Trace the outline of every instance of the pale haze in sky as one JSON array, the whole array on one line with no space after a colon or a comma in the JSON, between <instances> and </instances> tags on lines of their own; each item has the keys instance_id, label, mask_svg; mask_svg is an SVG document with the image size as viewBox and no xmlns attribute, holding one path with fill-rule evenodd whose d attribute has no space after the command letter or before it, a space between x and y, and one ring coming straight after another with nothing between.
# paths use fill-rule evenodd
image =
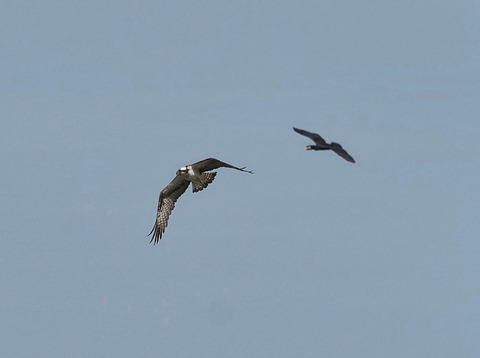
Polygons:
<instances>
[{"instance_id":1,"label":"pale haze in sky","mask_svg":"<svg viewBox=\"0 0 480 358\"><path fill-rule=\"evenodd\" d=\"M278 358L300 357L439 358L480 357L480 144L480 3L476 1L343 1L13 1L6 0L0 7L0 85L2 129L0 133L0 272L0 348L5 357L89 358L94 357L253 357ZM197 194L188 190L178 201L162 240L154 247L146 236L153 226L159 192L174 178L178 167L211 157L254 171L252 175L221 167L213 184ZM305 151L311 140L294 132L291 127L306 129L344 146L357 162L349 163L331 151Z\"/></svg>"}]
</instances>

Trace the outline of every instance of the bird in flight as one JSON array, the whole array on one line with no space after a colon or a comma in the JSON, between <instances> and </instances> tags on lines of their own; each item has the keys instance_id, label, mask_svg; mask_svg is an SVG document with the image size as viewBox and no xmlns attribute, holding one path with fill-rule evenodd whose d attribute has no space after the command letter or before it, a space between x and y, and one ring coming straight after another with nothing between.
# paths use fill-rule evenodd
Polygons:
<instances>
[{"instance_id":1,"label":"bird in flight","mask_svg":"<svg viewBox=\"0 0 480 358\"><path fill-rule=\"evenodd\" d=\"M315 145L307 145L305 150L332 150L340 156L346 160L350 162L355 163L355 161L339 143L333 142L329 144L318 134L309 132L305 130L300 129L293 127L294 131L311 139L315 142Z\"/></svg>"},{"instance_id":2,"label":"bird in flight","mask_svg":"<svg viewBox=\"0 0 480 358\"><path fill-rule=\"evenodd\" d=\"M207 172L221 167L231 168L252 174L254 173L245 169L245 167L239 168L214 158L208 158L196 163L184 166L177 170L175 178L160 192L156 220L152 229L148 236L152 235L151 241L155 244L159 242L168 224L168 219L175 206L176 201L186 190L191 182L193 193L203 190L214 180L217 172Z\"/></svg>"}]
</instances>

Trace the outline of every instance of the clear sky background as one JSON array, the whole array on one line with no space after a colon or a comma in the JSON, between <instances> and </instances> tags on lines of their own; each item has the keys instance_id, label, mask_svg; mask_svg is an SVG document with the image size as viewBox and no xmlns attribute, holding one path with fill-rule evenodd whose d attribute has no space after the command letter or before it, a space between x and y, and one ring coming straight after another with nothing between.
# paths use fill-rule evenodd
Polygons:
<instances>
[{"instance_id":1,"label":"clear sky background","mask_svg":"<svg viewBox=\"0 0 480 358\"><path fill-rule=\"evenodd\" d=\"M324 357L439 358L480 357L480 117L480 2L467 0L275 1L5 1L0 6L0 94L1 98L0 253L0 344L4 357L228 357ZM171 181L179 167L211 156L254 171L255 176L221 168L214 184L196 195L189 190L178 201L162 241L154 247L146 236L154 222L159 191ZM293 126L320 133L328 141L339 141L358 162L352 165L332 152L306 152L310 140L291 131Z\"/></svg>"}]
</instances>

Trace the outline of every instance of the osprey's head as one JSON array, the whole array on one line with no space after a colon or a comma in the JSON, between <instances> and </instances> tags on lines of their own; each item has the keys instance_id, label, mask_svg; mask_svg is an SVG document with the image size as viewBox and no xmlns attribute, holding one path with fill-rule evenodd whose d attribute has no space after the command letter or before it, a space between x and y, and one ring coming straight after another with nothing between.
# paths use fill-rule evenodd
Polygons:
<instances>
[{"instance_id":1,"label":"osprey's head","mask_svg":"<svg viewBox=\"0 0 480 358\"><path fill-rule=\"evenodd\" d=\"M309 145L307 145L306 148L306 150L312 150L313 148L313 146Z\"/></svg>"},{"instance_id":2,"label":"osprey's head","mask_svg":"<svg viewBox=\"0 0 480 358\"><path fill-rule=\"evenodd\" d=\"M176 175L183 175L188 173L188 168L186 167L182 167L178 169Z\"/></svg>"}]
</instances>

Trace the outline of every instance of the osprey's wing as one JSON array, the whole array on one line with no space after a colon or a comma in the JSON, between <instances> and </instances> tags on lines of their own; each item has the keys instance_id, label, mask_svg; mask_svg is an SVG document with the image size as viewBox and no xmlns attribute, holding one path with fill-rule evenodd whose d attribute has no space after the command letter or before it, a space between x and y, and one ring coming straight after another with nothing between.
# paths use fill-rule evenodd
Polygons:
<instances>
[{"instance_id":1,"label":"osprey's wing","mask_svg":"<svg viewBox=\"0 0 480 358\"><path fill-rule=\"evenodd\" d=\"M350 162L355 163L355 161L352 156L351 157L348 153L340 144L336 143L331 143L331 149L340 156L344 158L346 160Z\"/></svg>"},{"instance_id":2,"label":"osprey's wing","mask_svg":"<svg viewBox=\"0 0 480 358\"><path fill-rule=\"evenodd\" d=\"M158 243L168 224L169 217L175 206L177 200L186 190L191 182L178 175L160 192L159 199L156 220L152 229L148 236L153 235L150 242Z\"/></svg>"},{"instance_id":3,"label":"osprey's wing","mask_svg":"<svg viewBox=\"0 0 480 358\"><path fill-rule=\"evenodd\" d=\"M307 137L311 139L318 145L325 145L327 144L325 140L318 134L309 132L305 130L300 129L293 127L293 130L298 133Z\"/></svg>"},{"instance_id":4,"label":"osprey's wing","mask_svg":"<svg viewBox=\"0 0 480 358\"><path fill-rule=\"evenodd\" d=\"M208 171L222 167L230 168L245 172L247 172L253 174L253 172L251 171L245 170L246 167L244 167L240 168L221 161L217 159L213 158L210 158L203 160L196 163L192 164L192 167L200 172L204 172Z\"/></svg>"}]
</instances>

